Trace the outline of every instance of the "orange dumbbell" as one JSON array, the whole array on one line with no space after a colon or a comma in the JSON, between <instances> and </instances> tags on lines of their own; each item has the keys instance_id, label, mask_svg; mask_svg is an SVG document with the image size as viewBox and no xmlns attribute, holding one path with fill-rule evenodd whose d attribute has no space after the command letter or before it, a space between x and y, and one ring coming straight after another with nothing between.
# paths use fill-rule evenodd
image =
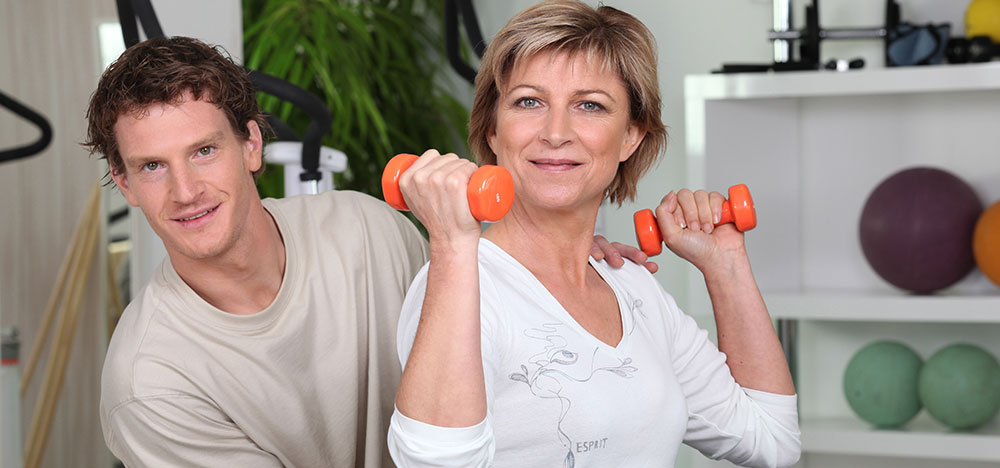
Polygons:
<instances>
[{"instance_id":1,"label":"orange dumbbell","mask_svg":"<svg viewBox=\"0 0 1000 468\"><path fill-rule=\"evenodd\" d=\"M714 225L717 226L728 223L734 223L737 230L743 232L753 229L757 223L753 201L748 188L742 183L729 188L729 199L723 202L720 221ZM662 250L662 235L652 210L645 209L635 213L634 218L637 240L642 251L649 256L658 255Z\"/></svg>"},{"instance_id":2,"label":"orange dumbbell","mask_svg":"<svg viewBox=\"0 0 1000 468\"><path fill-rule=\"evenodd\" d=\"M509 210L513 202L514 194L514 187L512 178L509 172L502 167L491 165L486 165L477 169L470 179L467 191L468 200L473 217L480 221L494 222L500 220ZM382 187L385 201L394 208L405 211L409 209L405 202L399 187L399 178L419 157L412 154L399 154L391 159L385 167L382 177Z\"/></svg>"}]
</instances>

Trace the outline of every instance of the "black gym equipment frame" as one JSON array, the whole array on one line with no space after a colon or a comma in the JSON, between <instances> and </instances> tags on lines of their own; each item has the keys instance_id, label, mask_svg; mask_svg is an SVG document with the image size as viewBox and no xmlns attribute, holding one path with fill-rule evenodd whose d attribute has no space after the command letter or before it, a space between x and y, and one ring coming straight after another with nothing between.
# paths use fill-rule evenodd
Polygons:
<instances>
[{"instance_id":1,"label":"black gym equipment frame","mask_svg":"<svg viewBox=\"0 0 1000 468\"><path fill-rule=\"evenodd\" d=\"M481 59L486 50L486 43L483 39L476 14L471 0L445 0L444 8L445 24L445 36L446 54L449 62L458 74L473 85L478 71L463 60L460 53L459 16L462 17L464 28L469 42L477 56Z\"/></svg>"},{"instance_id":2,"label":"black gym equipment frame","mask_svg":"<svg viewBox=\"0 0 1000 468\"><path fill-rule=\"evenodd\" d=\"M0 163L28 157L38 154L45 150L52 141L53 132L50 124L46 118L1 91L0 92L0 106L8 109L17 115L33 124L40 130L41 134L37 140L29 144L0 151Z\"/></svg>"}]
</instances>

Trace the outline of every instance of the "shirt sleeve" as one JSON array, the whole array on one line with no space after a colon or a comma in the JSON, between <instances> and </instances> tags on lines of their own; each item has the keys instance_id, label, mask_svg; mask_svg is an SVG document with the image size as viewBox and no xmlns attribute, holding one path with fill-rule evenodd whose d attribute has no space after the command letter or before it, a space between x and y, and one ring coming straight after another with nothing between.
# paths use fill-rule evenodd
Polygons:
<instances>
[{"instance_id":1,"label":"shirt sleeve","mask_svg":"<svg viewBox=\"0 0 1000 468\"><path fill-rule=\"evenodd\" d=\"M725 459L740 466L753 467L789 467L799 459L801 448L796 395L782 395L743 388L734 379L726 362L726 356L709 340L707 331L698 327L693 318L681 312L671 297L663 292L671 312L667 319L671 326L671 350L674 370L684 394L688 408L688 421L684 442L713 459Z\"/></svg>"},{"instance_id":2,"label":"shirt sleeve","mask_svg":"<svg viewBox=\"0 0 1000 468\"><path fill-rule=\"evenodd\" d=\"M278 468L283 465L275 456L259 447L227 417L210 404L196 398L181 396L170 396L128 401L113 409L108 416L105 431L106 443L114 455L130 468L177 466L202 467L236 466L258 468Z\"/></svg>"},{"instance_id":3,"label":"shirt sleeve","mask_svg":"<svg viewBox=\"0 0 1000 468\"><path fill-rule=\"evenodd\" d=\"M493 398L492 382L497 372L496 365L499 359L500 347L495 344L500 329L493 319L499 315L491 312L502 303L490 282L486 280L484 270L480 267L481 322L482 326L481 339L487 406L487 417L475 426L457 428L439 427L409 418L396 409L391 418L388 436L389 451L398 468L447 467L492 467L495 451L495 443L491 413ZM401 364L404 369L416 334L421 309L426 290L427 267L425 266L417 275L407 294L400 317L397 339L397 348Z\"/></svg>"}]
</instances>

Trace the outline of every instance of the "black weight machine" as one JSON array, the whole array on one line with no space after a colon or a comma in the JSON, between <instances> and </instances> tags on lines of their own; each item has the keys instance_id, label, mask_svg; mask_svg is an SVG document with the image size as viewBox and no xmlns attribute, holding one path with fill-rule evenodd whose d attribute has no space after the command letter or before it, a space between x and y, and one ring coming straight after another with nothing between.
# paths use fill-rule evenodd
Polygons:
<instances>
[{"instance_id":1,"label":"black weight machine","mask_svg":"<svg viewBox=\"0 0 1000 468\"><path fill-rule=\"evenodd\" d=\"M860 68L864 66L864 60L859 58L848 61L832 60L823 65L820 54L821 43L826 40L845 40L874 39L884 41L886 64L890 66L924 65L942 62L951 26L947 24L914 25L902 22L899 4L894 0L886 0L884 25L870 27L844 28L823 28L820 24L819 0L814 0L805 7L805 28L798 30L792 29L791 0L774 0L774 29L768 33L768 39L775 42L774 62L770 64L724 64L716 73L817 70L821 68L840 70ZM798 41L798 56L794 57L792 43Z\"/></svg>"},{"instance_id":2,"label":"black weight machine","mask_svg":"<svg viewBox=\"0 0 1000 468\"><path fill-rule=\"evenodd\" d=\"M47 119L38 113L4 93L0 90L0 107L6 108L18 116L26 120L36 126L40 132L39 138L33 142L28 144L7 149L0 151L0 163L28 157L35 155L45 150L51 142L53 134L52 128Z\"/></svg>"},{"instance_id":3,"label":"black weight machine","mask_svg":"<svg viewBox=\"0 0 1000 468\"><path fill-rule=\"evenodd\" d=\"M482 58L487 45L483 38L476 14L471 0L445 0L444 9L446 55L454 70L472 85L478 72L461 57L460 44L459 19L461 18L468 41L477 57Z\"/></svg>"}]
</instances>

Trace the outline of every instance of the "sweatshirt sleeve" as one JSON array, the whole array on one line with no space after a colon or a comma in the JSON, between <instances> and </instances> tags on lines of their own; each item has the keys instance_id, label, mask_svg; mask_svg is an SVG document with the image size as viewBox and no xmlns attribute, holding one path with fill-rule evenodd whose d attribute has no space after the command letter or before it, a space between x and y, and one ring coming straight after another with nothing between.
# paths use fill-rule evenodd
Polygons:
<instances>
[{"instance_id":1,"label":"sweatshirt sleeve","mask_svg":"<svg viewBox=\"0 0 1000 468\"><path fill-rule=\"evenodd\" d=\"M457 428L434 426L408 417L396 409L391 418L388 436L389 451L395 464L400 468L437 467L492 467L495 451L495 443L491 412L493 401L492 381L497 372L496 365L500 350L495 343L500 328L492 319L499 316L491 311L502 304L491 283L485 279L485 272L480 265L481 323L481 341L487 402L487 414L485 419L474 426ZM397 349L401 365L405 369L407 359L413 344L419 322L421 309L426 290L427 268L426 264L415 278L408 292L401 311L397 339Z\"/></svg>"},{"instance_id":2,"label":"sweatshirt sleeve","mask_svg":"<svg viewBox=\"0 0 1000 468\"><path fill-rule=\"evenodd\" d=\"M175 466L200 467L238 466L260 468L278 468L283 465L275 456L260 447L223 414L205 401L180 395L130 400L113 409L107 417L104 429L106 442L112 453L130 468Z\"/></svg>"},{"instance_id":3,"label":"sweatshirt sleeve","mask_svg":"<svg viewBox=\"0 0 1000 468\"><path fill-rule=\"evenodd\" d=\"M681 312L671 297L664 292L670 312L667 320L670 327L673 367L685 397L688 409L688 420L684 442L713 459L724 459L741 466L754 467L789 467L799 459L801 448L796 395L781 395L744 388L735 381L726 362L726 356L709 340L707 331L698 327L693 318Z\"/></svg>"}]
</instances>

